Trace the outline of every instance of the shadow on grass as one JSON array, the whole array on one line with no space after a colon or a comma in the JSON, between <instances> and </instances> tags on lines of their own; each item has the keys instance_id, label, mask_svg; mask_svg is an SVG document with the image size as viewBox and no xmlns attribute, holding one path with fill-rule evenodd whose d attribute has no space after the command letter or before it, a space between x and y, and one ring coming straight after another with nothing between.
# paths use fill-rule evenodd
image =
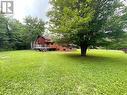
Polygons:
<instances>
[{"instance_id":1,"label":"shadow on grass","mask_svg":"<svg viewBox=\"0 0 127 95\"><path fill-rule=\"evenodd\" d=\"M126 59L122 57L114 57L110 55L105 56L107 55L98 55L94 54L96 55L90 54L89 53L86 57L82 57L79 53L69 53L67 54L63 54L63 56L70 59L75 62L76 60L78 64L79 63L91 63L96 64L94 63L99 64L103 64L101 63L106 64L110 64L117 65L115 64L123 65L127 65L127 59Z\"/></svg>"},{"instance_id":2,"label":"shadow on grass","mask_svg":"<svg viewBox=\"0 0 127 95\"><path fill-rule=\"evenodd\" d=\"M75 60L80 62L83 61L97 63L102 62L106 63L104 62L112 62L110 61L115 62L117 61L117 60L113 58L106 56L90 55L85 56L87 57L83 57L79 54L71 53L67 54L64 54L64 56L75 61Z\"/></svg>"},{"instance_id":3,"label":"shadow on grass","mask_svg":"<svg viewBox=\"0 0 127 95\"><path fill-rule=\"evenodd\" d=\"M72 58L76 59L74 58L79 59L113 59L107 56L102 56L92 55L88 55L85 57L80 55L80 54L71 53L69 54L63 54L68 57Z\"/></svg>"}]
</instances>

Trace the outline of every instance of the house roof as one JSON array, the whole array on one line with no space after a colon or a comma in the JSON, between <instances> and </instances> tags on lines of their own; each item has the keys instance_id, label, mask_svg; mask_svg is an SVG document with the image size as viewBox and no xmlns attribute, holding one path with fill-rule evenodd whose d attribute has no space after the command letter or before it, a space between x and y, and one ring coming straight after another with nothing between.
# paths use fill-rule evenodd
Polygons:
<instances>
[{"instance_id":1,"label":"house roof","mask_svg":"<svg viewBox=\"0 0 127 95\"><path fill-rule=\"evenodd\" d=\"M53 42L51 39L45 36L38 36L37 39L41 37L41 38L45 39L46 42Z\"/></svg>"}]
</instances>

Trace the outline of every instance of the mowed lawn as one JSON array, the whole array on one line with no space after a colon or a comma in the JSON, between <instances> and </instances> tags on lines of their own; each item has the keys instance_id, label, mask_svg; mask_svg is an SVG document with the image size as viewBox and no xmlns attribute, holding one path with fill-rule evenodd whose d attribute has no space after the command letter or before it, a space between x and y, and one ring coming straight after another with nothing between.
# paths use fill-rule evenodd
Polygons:
<instances>
[{"instance_id":1,"label":"mowed lawn","mask_svg":"<svg viewBox=\"0 0 127 95\"><path fill-rule=\"evenodd\" d=\"M0 52L0 95L127 95L127 54L126 54L121 51L99 50L88 50L88 55L86 58L80 57L80 52L78 51L68 53L66 52L46 52L26 51L16 51L4 52Z\"/></svg>"}]
</instances>

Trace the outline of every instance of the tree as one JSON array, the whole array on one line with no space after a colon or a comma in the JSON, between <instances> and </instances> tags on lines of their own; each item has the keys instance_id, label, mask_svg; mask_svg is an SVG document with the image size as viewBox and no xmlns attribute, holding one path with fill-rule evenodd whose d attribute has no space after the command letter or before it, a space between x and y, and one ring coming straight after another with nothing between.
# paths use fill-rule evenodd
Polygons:
<instances>
[{"instance_id":1,"label":"tree","mask_svg":"<svg viewBox=\"0 0 127 95\"><path fill-rule=\"evenodd\" d=\"M115 41L107 46L106 48L111 49L119 50L126 49L127 47L127 34L125 34L124 38L120 39L119 41Z\"/></svg>"},{"instance_id":2,"label":"tree","mask_svg":"<svg viewBox=\"0 0 127 95\"><path fill-rule=\"evenodd\" d=\"M29 17L28 16L25 20L26 23L24 24L20 23L18 20L8 17L3 16L5 15L0 14L0 50L14 50L25 49L29 49L30 47L30 43L35 40L37 36L42 34L43 33L45 28L44 27L44 23L41 19Z\"/></svg>"},{"instance_id":3,"label":"tree","mask_svg":"<svg viewBox=\"0 0 127 95\"><path fill-rule=\"evenodd\" d=\"M126 14L125 7L120 1L121 0L63 0L51 0L52 8L52 10L48 12L48 16L50 17L50 23L49 21L50 27L50 31L57 32L63 34L62 39L64 39L68 42L73 43L81 47L81 54L82 56L86 56L86 52L88 47L93 46L93 47L97 46L101 46L105 45L110 42L117 40L124 34L124 30L126 22L121 18ZM114 26L112 23L108 24L111 20L114 22L113 20L116 20L112 18L117 18L118 23L114 23ZM121 10L121 15L118 14L119 10ZM122 25L119 24L122 23Z\"/></svg>"},{"instance_id":4,"label":"tree","mask_svg":"<svg viewBox=\"0 0 127 95\"><path fill-rule=\"evenodd\" d=\"M8 49L9 47L9 42L8 31L9 33L8 28L7 22L8 22L7 18L5 18L1 13L0 15L0 49Z\"/></svg>"},{"instance_id":5,"label":"tree","mask_svg":"<svg viewBox=\"0 0 127 95\"><path fill-rule=\"evenodd\" d=\"M40 20L42 19L35 18L28 16L30 17L26 17L25 19L25 23L26 31L27 31L25 37L27 38L25 38L27 43L25 44L28 44L30 47L30 43L34 41L37 37L38 36L43 34L45 29L44 25L45 25L44 21Z\"/></svg>"},{"instance_id":6,"label":"tree","mask_svg":"<svg viewBox=\"0 0 127 95\"><path fill-rule=\"evenodd\" d=\"M26 49L27 46L25 44L25 38L24 37L26 33L25 29L25 25L24 25L17 20L15 19L9 18L8 23L9 32L8 37L9 35L9 40L10 48L17 50Z\"/></svg>"}]
</instances>

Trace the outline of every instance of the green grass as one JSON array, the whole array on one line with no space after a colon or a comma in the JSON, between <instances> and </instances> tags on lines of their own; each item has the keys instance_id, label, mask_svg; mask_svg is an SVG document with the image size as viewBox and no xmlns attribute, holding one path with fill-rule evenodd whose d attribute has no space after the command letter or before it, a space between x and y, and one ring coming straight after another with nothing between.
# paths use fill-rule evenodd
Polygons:
<instances>
[{"instance_id":1,"label":"green grass","mask_svg":"<svg viewBox=\"0 0 127 95\"><path fill-rule=\"evenodd\" d=\"M124 53L120 51L116 51L96 50L88 50L88 55L86 58L80 57L80 56L78 51L70 53L58 52L45 52L45 53L33 51L19 51L1 52L0 55L0 95L127 95L127 54Z\"/></svg>"}]
</instances>

